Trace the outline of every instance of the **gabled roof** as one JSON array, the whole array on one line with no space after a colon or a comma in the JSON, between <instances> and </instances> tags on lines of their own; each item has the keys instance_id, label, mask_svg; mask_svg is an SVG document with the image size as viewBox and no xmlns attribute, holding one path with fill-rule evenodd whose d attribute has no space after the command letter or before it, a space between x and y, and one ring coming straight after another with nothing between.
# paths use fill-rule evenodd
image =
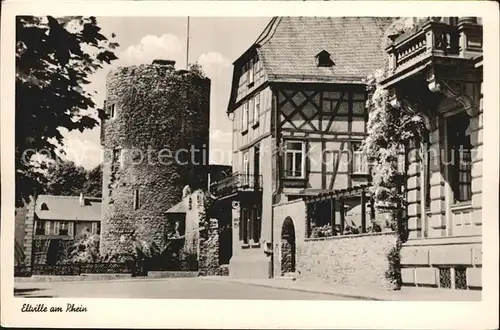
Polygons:
<instances>
[{"instance_id":1,"label":"gabled roof","mask_svg":"<svg viewBox=\"0 0 500 330\"><path fill-rule=\"evenodd\" d=\"M63 196L39 195L36 200L35 213L38 218L44 220L64 220L71 221L69 220L90 221L101 221L101 198L85 197L83 206L80 205L80 196ZM42 210L40 206L45 205L47 209Z\"/></svg>"},{"instance_id":2,"label":"gabled roof","mask_svg":"<svg viewBox=\"0 0 500 330\"><path fill-rule=\"evenodd\" d=\"M345 82L361 83L367 76L383 66L386 56L382 46L382 38L392 19L373 17L282 17L273 21L270 27L257 40L258 52L263 60L263 65L270 80L300 79L302 77L307 77L311 80L334 82L338 81ZM333 67L317 67L314 56L324 50L331 54L331 58L336 65Z\"/></svg>"},{"instance_id":3,"label":"gabled roof","mask_svg":"<svg viewBox=\"0 0 500 330\"><path fill-rule=\"evenodd\" d=\"M184 200L183 200L178 203L170 208L170 209L165 212L166 214L181 213L186 213L186 209L185 205Z\"/></svg>"},{"instance_id":4,"label":"gabled roof","mask_svg":"<svg viewBox=\"0 0 500 330\"><path fill-rule=\"evenodd\" d=\"M258 53L269 82L337 83L344 84L362 84L366 77L382 67L386 58L382 43L385 30L389 27L394 18L371 17L273 17L269 23L251 47L234 62L233 83L233 88L242 62L250 58L255 51ZM323 51L327 51L335 65L328 67L318 67L316 61L316 55ZM236 95L232 89L228 111L232 111Z\"/></svg>"}]
</instances>

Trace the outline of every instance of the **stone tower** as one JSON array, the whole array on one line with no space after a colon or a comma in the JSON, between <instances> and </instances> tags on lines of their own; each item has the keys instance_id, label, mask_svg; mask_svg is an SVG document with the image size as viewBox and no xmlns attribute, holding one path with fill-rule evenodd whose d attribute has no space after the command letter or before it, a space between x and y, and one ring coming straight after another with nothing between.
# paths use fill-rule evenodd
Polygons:
<instances>
[{"instance_id":1,"label":"stone tower","mask_svg":"<svg viewBox=\"0 0 500 330\"><path fill-rule=\"evenodd\" d=\"M182 198L183 189L187 184L194 189L206 188L208 163L210 82L196 66L186 70L175 70L175 61L155 60L152 64L119 68L108 75L106 86L107 94L105 105L106 116L101 125L101 143L104 149L103 176L103 192L101 250L101 254L114 256L129 252L133 246L132 241L155 243L160 247L165 246L165 212Z\"/></svg>"}]
</instances>

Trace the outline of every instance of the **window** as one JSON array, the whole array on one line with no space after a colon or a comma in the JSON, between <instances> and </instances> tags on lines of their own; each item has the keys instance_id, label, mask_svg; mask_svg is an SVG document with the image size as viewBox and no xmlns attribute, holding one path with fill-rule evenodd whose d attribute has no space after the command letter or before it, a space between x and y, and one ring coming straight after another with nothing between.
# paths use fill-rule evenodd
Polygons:
<instances>
[{"instance_id":1,"label":"window","mask_svg":"<svg viewBox=\"0 0 500 330\"><path fill-rule=\"evenodd\" d=\"M248 129L248 120L249 110L249 106L248 102L245 102L243 105L242 122L242 130L244 134Z\"/></svg>"},{"instance_id":2,"label":"window","mask_svg":"<svg viewBox=\"0 0 500 330\"><path fill-rule=\"evenodd\" d=\"M74 236L74 224L73 222L69 222L68 225L68 235L70 236Z\"/></svg>"},{"instance_id":3,"label":"window","mask_svg":"<svg viewBox=\"0 0 500 330\"><path fill-rule=\"evenodd\" d=\"M251 123L254 121L254 110L255 102L254 98L252 98L248 101L249 105L249 109L248 122Z\"/></svg>"},{"instance_id":4,"label":"window","mask_svg":"<svg viewBox=\"0 0 500 330\"><path fill-rule=\"evenodd\" d=\"M92 222L91 225L91 233L95 235L99 235L100 233L100 223L98 222Z\"/></svg>"},{"instance_id":5,"label":"window","mask_svg":"<svg viewBox=\"0 0 500 330\"><path fill-rule=\"evenodd\" d=\"M243 153L242 167L243 173L243 182L246 186L249 182L250 168L249 159L249 155L248 151L247 151Z\"/></svg>"},{"instance_id":6,"label":"window","mask_svg":"<svg viewBox=\"0 0 500 330\"><path fill-rule=\"evenodd\" d=\"M425 162L425 173L424 171L425 183L426 187L425 188L425 209L429 209L431 205L431 194L430 196L431 186L430 182L431 174L431 156L429 151L430 147L430 143L426 143L424 146L424 152L423 154L425 158L424 160Z\"/></svg>"},{"instance_id":7,"label":"window","mask_svg":"<svg viewBox=\"0 0 500 330\"><path fill-rule=\"evenodd\" d=\"M112 163L113 161L113 166L117 166L115 167L121 168L123 164L123 150L120 148L117 148L113 149L113 158Z\"/></svg>"},{"instance_id":8,"label":"window","mask_svg":"<svg viewBox=\"0 0 500 330\"><path fill-rule=\"evenodd\" d=\"M68 235L68 222L64 221L63 220L60 224L60 226L58 234L61 235Z\"/></svg>"},{"instance_id":9,"label":"window","mask_svg":"<svg viewBox=\"0 0 500 330\"><path fill-rule=\"evenodd\" d=\"M247 82L250 87L254 84L254 71L253 60L249 63L248 68L248 72L247 70L248 78L248 82Z\"/></svg>"},{"instance_id":10,"label":"window","mask_svg":"<svg viewBox=\"0 0 500 330\"><path fill-rule=\"evenodd\" d=\"M51 221L45 221L45 225L44 223L45 229L43 234L48 235L52 234L51 233Z\"/></svg>"},{"instance_id":11,"label":"window","mask_svg":"<svg viewBox=\"0 0 500 330\"><path fill-rule=\"evenodd\" d=\"M52 234L55 235L59 235L60 226L60 222L59 221L55 221L53 222L53 226L52 230L53 228Z\"/></svg>"},{"instance_id":12,"label":"window","mask_svg":"<svg viewBox=\"0 0 500 330\"><path fill-rule=\"evenodd\" d=\"M47 222L40 221L36 221L36 230L35 234L38 235L43 235L45 234L45 230L44 226L45 226Z\"/></svg>"},{"instance_id":13,"label":"window","mask_svg":"<svg viewBox=\"0 0 500 330\"><path fill-rule=\"evenodd\" d=\"M287 141L285 145L285 177L290 178L305 178L305 143L300 141Z\"/></svg>"},{"instance_id":14,"label":"window","mask_svg":"<svg viewBox=\"0 0 500 330\"><path fill-rule=\"evenodd\" d=\"M323 50L317 54L316 57L316 65L319 67L331 67L334 65L335 65L331 58L331 57L330 53L325 50Z\"/></svg>"},{"instance_id":15,"label":"window","mask_svg":"<svg viewBox=\"0 0 500 330\"><path fill-rule=\"evenodd\" d=\"M116 115L115 104L110 104L109 108L110 118L112 119L116 118Z\"/></svg>"},{"instance_id":16,"label":"window","mask_svg":"<svg viewBox=\"0 0 500 330\"><path fill-rule=\"evenodd\" d=\"M470 201L472 197L471 183L472 179L471 166L471 148L470 133L468 132L469 118L465 112L460 113L452 116L447 120L447 132L449 155L450 159L449 160L450 165L449 178L450 186L453 192L454 202L461 202Z\"/></svg>"},{"instance_id":17,"label":"window","mask_svg":"<svg viewBox=\"0 0 500 330\"><path fill-rule=\"evenodd\" d=\"M255 56L254 61L253 69L254 73L254 77L257 76L257 75L260 70L260 64L261 64L257 56L256 58Z\"/></svg>"},{"instance_id":18,"label":"window","mask_svg":"<svg viewBox=\"0 0 500 330\"><path fill-rule=\"evenodd\" d=\"M254 99L253 119L253 121L254 125L258 123L259 123L260 111L260 94L257 94Z\"/></svg>"},{"instance_id":19,"label":"window","mask_svg":"<svg viewBox=\"0 0 500 330\"><path fill-rule=\"evenodd\" d=\"M361 143L355 142L357 143L352 143L353 159L352 157L353 161L352 173L355 174L362 174L364 175L369 173L368 164L368 159L366 154L362 151L361 147Z\"/></svg>"},{"instance_id":20,"label":"window","mask_svg":"<svg viewBox=\"0 0 500 330\"><path fill-rule=\"evenodd\" d=\"M137 189L135 190L134 191L134 210L138 210L140 207L140 199L139 190Z\"/></svg>"}]
</instances>

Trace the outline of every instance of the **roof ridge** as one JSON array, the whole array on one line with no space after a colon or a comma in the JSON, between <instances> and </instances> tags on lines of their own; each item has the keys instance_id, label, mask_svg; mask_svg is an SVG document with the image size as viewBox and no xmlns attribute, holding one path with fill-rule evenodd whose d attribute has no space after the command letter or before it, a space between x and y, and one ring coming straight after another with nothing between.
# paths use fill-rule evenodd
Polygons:
<instances>
[{"instance_id":1,"label":"roof ridge","mask_svg":"<svg viewBox=\"0 0 500 330\"><path fill-rule=\"evenodd\" d=\"M277 17L273 17L261 34L257 39L254 44L263 45L270 41L276 32L284 17L280 17L276 16ZM266 33L265 35L263 34Z\"/></svg>"}]
</instances>

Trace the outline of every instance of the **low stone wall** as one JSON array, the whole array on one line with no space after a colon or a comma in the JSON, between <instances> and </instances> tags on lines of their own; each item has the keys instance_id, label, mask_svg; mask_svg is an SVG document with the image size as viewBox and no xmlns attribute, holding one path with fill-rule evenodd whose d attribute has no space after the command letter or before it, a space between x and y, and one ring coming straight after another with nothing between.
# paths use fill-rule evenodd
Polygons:
<instances>
[{"instance_id":1,"label":"low stone wall","mask_svg":"<svg viewBox=\"0 0 500 330\"><path fill-rule=\"evenodd\" d=\"M393 232L387 233L376 233L333 237L317 239L307 239L302 242L297 242L297 267L300 277L326 281L337 284L357 286L368 286L382 288L389 288L385 273L388 268L388 261L387 256L389 252L396 244L396 237Z\"/></svg>"},{"instance_id":2,"label":"low stone wall","mask_svg":"<svg viewBox=\"0 0 500 330\"><path fill-rule=\"evenodd\" d=\"M196 277L198 276L198 272L190 271L148 271L147 277L150 278L181 278L192 277Z\"/></svg>"}]
</instances>

